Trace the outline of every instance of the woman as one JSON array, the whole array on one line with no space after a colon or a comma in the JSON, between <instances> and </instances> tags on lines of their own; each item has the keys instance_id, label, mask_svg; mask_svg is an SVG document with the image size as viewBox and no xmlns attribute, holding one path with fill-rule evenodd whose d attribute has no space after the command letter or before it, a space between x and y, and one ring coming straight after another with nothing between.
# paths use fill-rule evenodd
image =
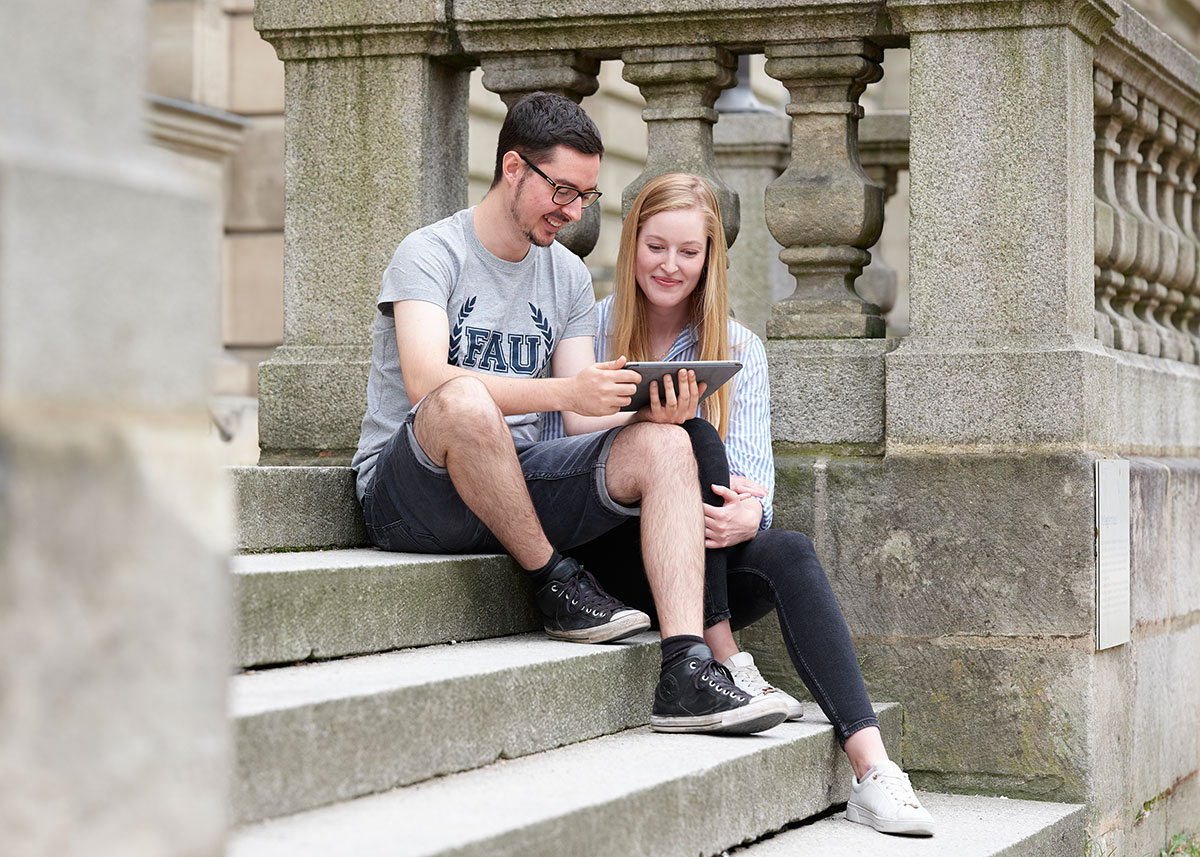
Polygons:
<instances>
[{"instance_id":1,"label":"woman","mask_svg":"<svg viewBox=\"0 0 1200 857\"><path fill-rule=\"evenodd\" d=\"M615 293L598 304L597 361L624 355L630 360L740 360L745 368L699 406L701 419L695 419L695 376L662 379L667 406L611 418L681 421L693 440L705 499L706 577L704 640L741 688L751 694L782 694L793 717L802 715L801 705L762 679L749 653L740 652L731 633L775 609L793 666L834 728L855 773L846 817L888 833L933 834L933 821L913 793L907 777L888 756L859 670L849 632L810 540L800 533L770 529L774 475L769 426L769 388L763 343L750 331L729 317L725 240L715 195L701 177L674 172L651 179L638 196L624 222L615 274ZM613 597L652 613L653 604L641 566L636 519L603 538L569 552L590 569ZM561 435L561 420L556 413L544 420L543 437Z\"/></svg>"}]
</instances>

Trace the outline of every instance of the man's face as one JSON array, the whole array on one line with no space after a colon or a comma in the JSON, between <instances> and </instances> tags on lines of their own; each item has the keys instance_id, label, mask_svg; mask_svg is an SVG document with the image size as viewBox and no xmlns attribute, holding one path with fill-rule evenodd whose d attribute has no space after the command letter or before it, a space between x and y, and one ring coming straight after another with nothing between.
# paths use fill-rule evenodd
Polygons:
<instances>
[{"instance_id":1,"label":"man's face","mask_svg":"<svg viewBox=\"0 0 1200 857\"><path fill-rule=\"evenodd\" d=\"M578 198L566 205L558 205L552 200L556 189L518 158L520 165L520 177L515 184L510 200L510 215L515 226L529 242L538 246L549 246L563 225L581 219L582 201ZM549 155L531 159L548 177L560 185L582 190L595 190L600 164L600 155L587 155L567 146L560 145L552 149Z\"/></svg>"}]
</instances>

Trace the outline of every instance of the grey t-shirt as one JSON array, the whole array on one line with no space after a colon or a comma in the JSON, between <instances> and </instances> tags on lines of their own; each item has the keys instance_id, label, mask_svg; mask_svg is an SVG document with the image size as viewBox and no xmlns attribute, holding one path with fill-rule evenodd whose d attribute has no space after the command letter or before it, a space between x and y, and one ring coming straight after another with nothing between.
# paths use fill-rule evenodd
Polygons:
<instances>
[{"instance_id":1,"label":"grey t-shirt","mask_svg":"<svg viewBox=\"0 0 1200 857\"><path fill-rule=\"evenodd\" d=\"M359 446L352 463L357 475L357 492L360 500L370 482L379 452L403 422L412 404L405 388L398 353L392 303L416 298L444 308L450 324L449 364L495 375L541 377L549 375L550 358L558 343L569 337L595 335L594 298L590 276L582 260L556 242L547 247L532 246L523 261L512 263L494 256L481 245L473 226L473 207L409 234L400 244L384 273L373 330L373 352ZM535 413L506 417L515 438L537 441L539 415Z\"/></svg>"}]
</instances>

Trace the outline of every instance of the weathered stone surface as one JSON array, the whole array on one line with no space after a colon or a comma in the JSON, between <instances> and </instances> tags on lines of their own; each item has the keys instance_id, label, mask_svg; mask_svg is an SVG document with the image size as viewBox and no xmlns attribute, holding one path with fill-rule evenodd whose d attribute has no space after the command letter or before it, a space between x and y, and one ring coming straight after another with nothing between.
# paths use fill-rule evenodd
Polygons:
<instances>
[{"instance_id":1,"label":"weathered stone surface","mask_svg":"<svg viewBox=\"0 0 1200 857\"><path fill-rule=\"evenodd\" d=\"M287 72L287 187L284 349L279 349L260 374L260 439L264 450L284 454L298 450L353 450L365 407L365 385L372 319L382 273L398 242L411 231L465 206L467 184L467 75L422 56L362 56L324 61L289 61Z\"/></svg>"},{"instance_id":2,"label":"weathered stone surface","mask_svg":"<svg viewBox=\"0 0 1200 857\"><path fill-rule=\"evenodd\" d=\"M1094 481L1090 455L1029 455L1009 456L943 456L829 457L817 474L814 541L854 634L926 638L943 634L1062 635L1072 637L1091 634L1094 604ZM820 459L789 458L786 465L811 469Z\"/></svg>"},{"instance_id":3,"label":"weathered stone surface","mask_svg":"<svg viewBox=\"0 0 1200 857\"><path fill-rule=\"evenodd\" d=\"M937 833L933 839L894 836L886 840L888 857L1076 857L1084 851L1084 809L1078 805L920 792L917 796L935 819ZM869 827L850 822L841 813L758 842L743 852L747 857L791 857L810 854L825 857L853 857L876 852L880 847L879 834Z\"/></svg>"},{"instance_id":4,"label":"weathered stone surface","mask_svg":"<svg viewBox=\"0 0 1200 857\"><path fill-rule=\"evenodd\" d=\"M884 444L885 356L895 343L887 340L785 340L769 339L766 346L771 372L772 406L772 437L779 442L814 444Z\"/></svg>"},{"instance_id":5,"label":"weathered stone surface","mask_svg":"<svg viewBox=\"0 0 1200 857\"><path fill-rule=\"evenodd\" d=\"M235 608L238 616L237 664L248 666L321 659L532 631L542 626L525 576L508 556L452 556L390 553L373 549L245 555L233 559Z\"/></svg>"},{"instance_id":6,"label":"weathered stone surface","mask_svg":"<svg viewBox=\"0 0 1200 857\"><path fill-rule=\"evenodd\" d=\"M222 312L223 341L228 346L275 346L283 340L283 264L284 244L282 232L245 234L227 234L224 239L224 264Z\"/></svg>"},{"instance_id":7,"label":"weathered stone surface","mask_svg":"<svg viewBox=\"0 0 1200 857\"><path fill-rule=\"evenodd\" d=\"M291 857L335 853L394 853L399 841L411 855L583 854L626 857L634 841L641 853L665 857L717 853L846 799L851 773L829 726L815 715L744 740L716 740L710 735L657 735L646 729L632 730L468 772L246 828L231 841L230 857ZM878 713L891 727L898 726L899 710L890 705ZM622 830L620 837L601 833Z\"/></svg>"},{"instance_id":8,"label":"weathered stone surface","mask_svg":"<svg viewBox=\"0 0 1200 857\"><path fill-rule=\"evenodd\" d=\"M434 647L235 676L231 692L238 762L233 803L239 823L269 818L489 764L500 758L511 759L648 723L659 663L658 634L646 633L622 645L584 646L552 641L540 634Z\"/></svg>"},{"instance_id":9,"label":"weathered stone surface","mask_svg":"<svg viewBox=\"0 0 1200 857\"><path fill-rule=\"evenodd\" d=\"M291 550L365 546L369 544L354 486L354 472L347 467L236 467L228 469L233 481L237 513L236 548L243 551Z\"/></svg>"},{"instance_id":10,"label":"weathered stone surface","mask_svg":"<svg viewBox=\"0 0 1200 857\"><path fill-rule=\"evenodd\" d=\"M284 119L282 115L256 116L245 134L244 141L229 163L225 219L226 229L233 231L282 231L284 224Z\"/></svg>"},{"instance_id":11,"label":"weathered stone surface","mask_svg":"<svg viewBox=\"0 0 1200 857\"><path fill-rule=\"evenodd\" d=\"M1169 483L1169 540L1170 593L1172 616L1185 617L1200 612L1200 516L1196 513L1200 508L1200 459L1161 459L1161 463L1170 468Z\"/></svg>"},{"instance_id":12,"label":"weathered stone surface","mask_svg":"<svg viewBox=\"0 0 1200 857\"><path fill-rule=\"evenodd\" d=\"M1171 474L1167 466L1156 459L1130 458L1130 619L1133 627L1162 621L1171 615L1172 570L1170 564L1171 545L1170 527L1172 522L1168 502L1168 490Z\"/></svg>"}]
</instances>

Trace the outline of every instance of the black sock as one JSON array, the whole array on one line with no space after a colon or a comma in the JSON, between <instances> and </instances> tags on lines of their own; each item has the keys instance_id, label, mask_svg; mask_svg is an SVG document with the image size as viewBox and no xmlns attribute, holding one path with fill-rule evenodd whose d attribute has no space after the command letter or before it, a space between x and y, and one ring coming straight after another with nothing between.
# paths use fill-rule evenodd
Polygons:
<instances>
[{"instance_id":1,"label":"black sock","mask_svg":"<svg viewBox=\"0 0 1200 857\"><path fill-rule=\"evenodd\" d=\"M697 644L704 644L703 637L692 635L676 635L669 637L663 638L661 642L662 662L661 668L664 670L683 660L687 655L688 649Z\"/></svg>"},{"instance_id":2,"label":"black sock","mask_svg":"<svg viewBox=\"0 0 1200 857\"><path fill-rule=\"evenodd\" d=\"M540 568L532 570L526 569L525 572L531 579L535 587L541 588L550 578L551 572L563 558L561 554L556 550L554 550L548 562Z\"/></svg>"}]
</instances>

